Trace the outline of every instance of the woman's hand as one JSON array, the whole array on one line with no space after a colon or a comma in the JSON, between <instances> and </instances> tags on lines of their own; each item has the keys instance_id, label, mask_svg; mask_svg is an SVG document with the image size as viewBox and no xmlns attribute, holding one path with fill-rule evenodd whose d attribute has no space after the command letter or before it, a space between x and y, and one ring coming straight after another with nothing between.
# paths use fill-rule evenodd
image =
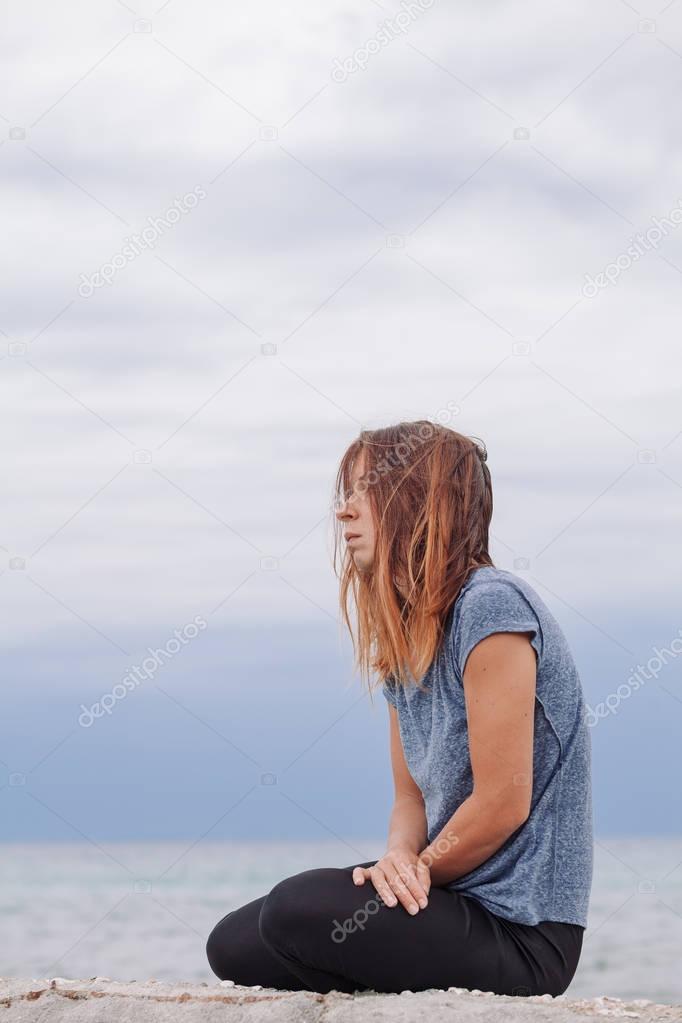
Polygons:
<instances>
[{"instance_id":1,"label":"woman's hand","mask_svg":"<svg viewBox=\"0 0 682 1023\"><path fill-rule=\"evenodd\" d=\"M382 858L369 868L357 867L353 870L353 880L356 885L363 885L368 878L386 905L393 908L399 901L412 916L428 905L428 895L431 885L430 872L428 867L412 849L396 848L387 851Z\"/></svg>"}]
</instances>

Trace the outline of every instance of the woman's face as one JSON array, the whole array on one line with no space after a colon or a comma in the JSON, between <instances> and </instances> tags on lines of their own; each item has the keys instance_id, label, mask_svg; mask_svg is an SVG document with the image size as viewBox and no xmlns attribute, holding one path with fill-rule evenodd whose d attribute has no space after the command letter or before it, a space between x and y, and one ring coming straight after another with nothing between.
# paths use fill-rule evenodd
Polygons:
<instances>
[{"instance_id":1,"label":"woman's face","mask_svg":"<svg viewBox=\"0 0 682 1023\"><path fill-rule=\"evenodd\" d=\"M361 573L370 570L374 561L375 539L374 521L367 492L367 484L360 483L360 478L365 470L365 457L364 452L356 462L352 476L350 492L346 494L343 503L336 511L336 518L344 524L344 539L356 567Z\"/></svg>"}]
</instances>

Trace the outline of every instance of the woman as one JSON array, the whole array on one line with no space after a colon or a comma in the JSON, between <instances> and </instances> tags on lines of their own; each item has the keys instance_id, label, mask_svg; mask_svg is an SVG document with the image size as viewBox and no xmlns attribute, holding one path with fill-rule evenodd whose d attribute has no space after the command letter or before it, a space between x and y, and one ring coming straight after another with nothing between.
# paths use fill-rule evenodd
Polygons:
<instances>
[{"instance_id":1,"label":"woman","mask_svg":"<svg viewBox=\"0 0 682 1023\"><path fill-rule=\"evenodd\" d=\"M512 995L563 994L576 972L586 925L593 866L591 750L581 683L563 633L541 598L526 581L494 566L487 548L493 500L484 446L444 426L419 421L361 433L343 457L337 476L337 556L344 531L340 602L363 678L376 674L388 704L395 797L385 853L375 862L304 871L275 885L270 893L226 915L215 927L206 943L209 962L218 978L290 990L395 992L454 986ZM350 596L358 618L354 634L348 610Z\"/></svg>"}]
</instances>

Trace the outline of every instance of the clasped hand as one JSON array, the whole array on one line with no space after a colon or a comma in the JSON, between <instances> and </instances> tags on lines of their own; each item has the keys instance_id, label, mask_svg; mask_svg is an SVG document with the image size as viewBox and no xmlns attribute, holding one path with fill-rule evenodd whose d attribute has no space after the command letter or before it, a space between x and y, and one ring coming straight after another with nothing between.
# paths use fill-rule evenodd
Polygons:
<instances>
[{"instance_id":1,"label":"clasped hand","mask_svg":"<svg viewBox=\"0 0 682 1023\"><path fill-rule=\"evenodd\" d=\"M386 905L392 908L399 903L412 915L427 907L431 882L429 866L411 850L398 848L389 850L371 867L356 867L353 871L353 882L357 885L361 885L370 880Z\"/></svg>"}]
</instances>

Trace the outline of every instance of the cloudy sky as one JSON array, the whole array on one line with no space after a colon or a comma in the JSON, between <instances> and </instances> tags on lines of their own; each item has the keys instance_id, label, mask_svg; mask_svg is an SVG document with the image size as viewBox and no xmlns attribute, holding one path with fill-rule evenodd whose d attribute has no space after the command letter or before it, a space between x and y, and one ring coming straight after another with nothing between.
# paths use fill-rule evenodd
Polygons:
<instances>
[{"instance_id":1,"label":"cloudy sky","mask_svg":"<svg viewBox=\"0 0 682 1023\"><path fill-rule=\"evenodd\" d=\"M597 823L602 833L674 833L679 830L680 669L674 654L635 692L630 673L679 635L682 480L679 326L682 244L678 98L682 80L682 3L636 7L625 0L570 4L485 5L367 0L216 5L170 0L155 7L109 2L13 5L0 46L0 163L3 225L0 372L3 411L2 638L6 675L2 776L6 838L265 837L383 834L389 791L384 706L363 699L338 620L328 523L333 476L341 453L361 428L419 416L444 422L486 441L495 488L495 563L525 576L557 615L574 648L590 704L614 707L593 731ZM197 615L208 625L156 674L88 729L78 716Z\"/></svg>"}]
</instances>

